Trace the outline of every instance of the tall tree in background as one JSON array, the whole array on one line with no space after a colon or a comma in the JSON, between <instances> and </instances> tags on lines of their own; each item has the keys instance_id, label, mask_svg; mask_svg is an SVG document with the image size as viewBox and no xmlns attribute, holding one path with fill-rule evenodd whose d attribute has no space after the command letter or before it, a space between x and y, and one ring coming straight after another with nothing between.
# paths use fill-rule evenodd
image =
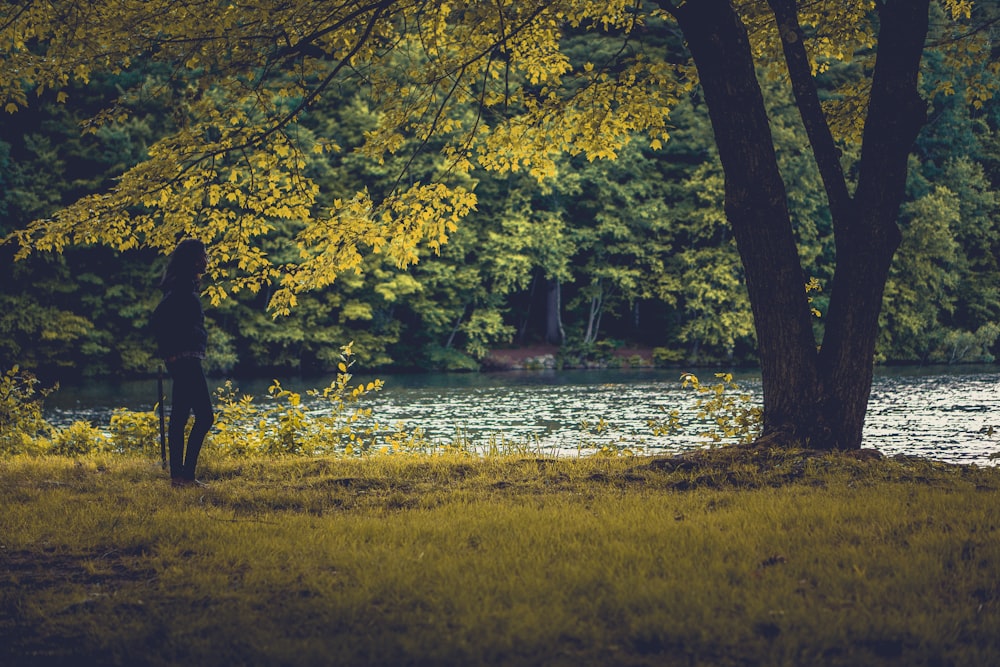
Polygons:
<instances>
[{"instance_id":1,"label":"tall tree in background","mask_svg":"<svg viewBox=\"0 0 1000 667\"><path fill-rule=\"evenodd\" d=\"M903 196L909 150L925 118L916 77L926 42L930 0L718 0L596 3L577 0L449 3L438 0L378 0L336 4L280 0L176 3L172 0L70 0L9 4L0 10L0 100L9 112L25 106L32 91L56 90L60 98L71 78L84 83L96 71L124 72L135 63L167 62L172 75L127 89L94 118L89 129L125 119L130 105L156 96L174 108L177 132L149 147L148 158L127 171L115 185L11 235L24 255L34 249L59 251L71 243L106 243L123 250L145 245L168 250L180 234L195 234L214 245L212 275L211 296L278 283L270 302L275 313L289 312L302 290L328 285L341 274L361 269L364 253L383 253L402 267L417 260L419 244L437 250L476 201L468 175L474 164L496 172L525 170L540 179L558 177L557 156L566 153L612 159L640 132L656 147L667 139L670 110L699 83L712 121L725 176L725 209L741 257L755 323L764 383L764 436L769 442L828 448L859 448L869 391L881 298L900 233L896 219ZM798 250L757 73L766 69L789 79L826 190L838 254L823 339L817 350ZM305 153L355 150L377 162L398 151L430 146L433 138L445 159L431 182L413 182L404 166L389 189L364 190L321 207L316 183L307 175ZM380 121L359 146L340 146L339 138L299 131L310 106L335 85L363 88ZM854 113L826 114L813 79L832 61L874 55L874 63L845 100L862 100ZM566 31L603 31L620 40L619 50L574 69L560 47ZM294 243L295 259L276 266L256 242L284 219L302 225ZM969 0L941 0L942 29L973 14ZM679 31L692 56L694 68L663 47L663 36ZM846 174L837 142L861 141L856 173ZM968 85L971 98L981 99L992 92ZM970 31L969 44L983 43L986 32Z\"/></svg>"}]
</instances>

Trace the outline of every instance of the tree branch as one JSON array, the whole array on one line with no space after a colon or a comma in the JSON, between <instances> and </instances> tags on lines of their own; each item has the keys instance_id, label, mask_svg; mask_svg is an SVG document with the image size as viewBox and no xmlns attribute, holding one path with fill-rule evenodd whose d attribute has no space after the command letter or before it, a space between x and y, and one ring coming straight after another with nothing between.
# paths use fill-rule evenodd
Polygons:
<instances>
[{"instance_id":1,"label":"tree branch","mask_svg":"<svg viewBox=\"0 0 1000 667\"><path fill-rule=\"evenodd\" d=\"M865 201L873 214L869 219L884 221L892 227L874 231L889 234L898 240L899 230L895 223L905 187L908 156L915 140L926 119L928 106L918 93L917 78L928 29L929 0L886 0L885 4L877 5L880 19L878 43L879 47L872 78L872 89L862 142L858 184L855 194L855 201Z\"/></svg>"},{"instance_id":2,"label":"tree branch","mask_svg":"<svg viewBox=\"0 0 1000 667\"><path fill-rule=\"evenodd\" d=\"M794 94L828 198L834 224L851 217L852 202L839 158L839 154L820 102L804 42L804 33L798 20L796 0L768 0L776 21Z\"/></svg>"}]
</instances>

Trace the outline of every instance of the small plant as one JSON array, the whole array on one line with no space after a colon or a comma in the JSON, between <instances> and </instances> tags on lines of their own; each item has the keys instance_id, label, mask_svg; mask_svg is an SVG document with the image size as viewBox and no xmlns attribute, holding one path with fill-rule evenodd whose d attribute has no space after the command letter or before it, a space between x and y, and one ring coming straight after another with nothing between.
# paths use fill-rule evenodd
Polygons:
<instances>
[{"instance_id":1,"label":"small plant","mask_svg":"<svg viewBox=\"0 0 1000 667\"><path fill-rule=\"evenodd\" d=\"M67 456L83 456L103 451L107 445L107 440L102 432L88 422L82 421L75 421L68 427L56 430L52 438L51 447L52 453Z\"/></svg>"},{"instance_id":2,"label":"small plant","mask_svg":"<svg viewBox=\"0 0 1000 667\"><path fill-rule=\"evenodd\" d=\"M623 434L616 437L610 437L609 432L610 424L602 416L594 423L587 420L582 420L579 427L584 433L584 438L578 447L578 454L587 449L593 449L595 455L608 457L625 456L635 456L643 450L643 446L627 439ZM587 440L587 435L597 440Z\"/></svg>"},{"instance_id":3,"label":"small plant","mask_svg":"<svg viewBox=\"0 0 1000 667\"><path fill-rule=\"evenodd\" d=\"M541 457L545 455L537 435L532 436L531 439L521 440L510 439L502 434L493 433L488 436L485 447L475 449L488 457L528 456Z\"/></svg>"},{"instance_id":4,"label":"small plant","mask_svg":"<svg viewBox=\"0 0 1000 667\"><path fill-rule=\"evenodd\" d=\"M696 375L686 373L681 376L682 387L692 389L700 396L697 401L697 417L712 424L712 428L699 434L716 444L728 439L734 439L742 443L750 443L759 436L762 425L763 413L759 406L751 405L752 397L745 393L738 393L739 387L730 373L716 373L719 382L711 386L702 385ZM647 420L647 425L656 436L668 436L679 432L682 428L680 410L661 408L663 416Z\"/></svg>"},{"instance_id":5,"label":"small plant","mask_svg":"<svg viewBox=\"0 0 1000 667\"><path fill-rule=\"evenodd\" d=\"M351 387L350 383L353 378L350 369L354 363L352 356L352 342L342 348L337 377L330 385L322 390L309 390L308 395L327 404L321 415L314 418L316 429L315 435L319 441L328 443L327 448L349 455L367 453L374 450L378 443L378 434L388 428L372 419L372 408L352 407L368 394L381 391L385 383L379 379Z\"/></svg>"},{"instance_id":6,"label":"small plant","mask_svg":"<svg viewBox=\"0 0 1000 667\"><path fill-rule=\"evenodd\" d=\"M750 443L760 434L763 418L762 408L751 405L752 397L745 393L733 394L739 390L739 386L733 381L732 373L716 373L719 382L711 386L703 386L696 376L686 372L682 377L682 386L694 389L697 393L708 396L698 399L698 418L708 420L714 424L714 428L701 434L716 444L727 438L734 438L743 443Z\"/></svg>"},{"instance_id":7,"label":"small plant","mask_svg":"<svg viewBox=\"0 0 1000 667\"><path fill-rule=\"evenodd\" d=\"M263 453L267 455L296 455L305 453L310 429L309 418L303 408L300 394L282 388L278 381L274 380L268 391L268 396L276 402L275 407L266 411L272 418L264 422Z\"/></svg>"},{"instance_id":8,"label":"small plant","mask_svg":"<svg viewBox=\"0 0 1000 667\"><path fill-rule=\"evenodd\" d=\"M261 418L260 410L255 406L251 395L241 394L231 381L227 382L216 390L217 401L215 422L211 441L213 445L224 453L239 457L260 453L261 448L260 437L261 429L266 426L266 421Z\"/></svg>"},{"instance_id":9,"label":"small plant","mask_svg":"<svg viewBox=\"0 0 1000 667\"><path fill-rule=\"evenodd\" d=\"M679 432L682 427L680 419L680 412L676 409L669 410L662 406L658 407L664 416L649 419L646 423L656 437L672 435Z\"/></svg>"},{"instance_id":10,"label":"small plant","mask_svg":"<svg viewBox=\"0 0 1000 667\"><path fill-rule=\"evenodd\" d=\"M119 408L113 411L109 427L108 444L112 451L119 453L140 453L159 456L159 432L158 417L155 411L137 412Z\"/></svg>"},{"instance_id":11,"label":"small plant","mask_svg":"<svg viewBox=\"0 0 1000 667\"><path fill-rule=\"evenodd\" d=\"M324 389L306 391L312 405L308 410L302 394L285 388L276 379L267 392L272 404L264 408L255 404L252 396L242 394L228 382L218 392L217 416L212 441L223 453L239 457L258 455L275 456L337 454L352 456L370 453L379 450L389 453L420 451L431 448L420 430L409 432L400 425L392 427L380 423L374 418L372 408L358 405L361 400L385 387L381 379L351 386L353 364L352 343L342 347L337 377Z\"/></svg>"},{"instance_id":12,"label":"small plant","mask_svg":"<svg viewBox=\"0 0 1000 667\"><path fill-rule=\"evenodd\" d=\"M42 417L42 405L44 398L57 388L45 389L38 389L39 380L30 372L22 371L15 365L0 377L0 454L5 455L23 453L34 453L41 448L40 443L51 434L53 429Z\"/></svg>"}]
</instances>

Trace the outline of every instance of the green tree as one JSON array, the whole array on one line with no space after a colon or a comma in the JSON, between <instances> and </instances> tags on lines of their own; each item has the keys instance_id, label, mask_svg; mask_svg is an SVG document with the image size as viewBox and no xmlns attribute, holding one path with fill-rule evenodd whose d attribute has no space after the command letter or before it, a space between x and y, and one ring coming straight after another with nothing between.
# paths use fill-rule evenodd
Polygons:
<instances>
[{"instance_id":1,"label":"green tree","mask_svg":"<svg viewBox=\"0 0 1000 667\"><path fill-rule=\"evenodd\" d=\"M639 301L654 298L670 300L669 286L675 281L664 272L672 251L662 182L656 177L654 161L636 143L622 148L620 159L611 164L587 163L578 158L570 168L577 174L572 189L565 189L566 216L572 226L571 238L575 249L574 266L578 285L576 298L569 302L568 308L578 307L582 343L587 347L598 340L605 314L627 316Z\"/></svg>"},{"instance_id":2,"label":"green tree","mask_svg":"<svg viewBox=\"0 0 1000 667\"><path fill-rule=\"evenodd\" d=\"M846 3L802 7L792 0L771 0L765 4L748 3L750 10L775 29L767 42L755 41L746 29L747 13L722 0L677 5L661 3L680 22L699 72L726 177L726 210L743 262L759 347L764 391L764 423L762 440L777 443L797 442L823 448L859 448L869 393L883 292L900 235L896 220L903 199L909 152L926 117L926 106L917 89L917 77L928 29L929 2L885 1L874 6ZM803 273L791 223L786 187L778 168L765 105L755 73L756 54L770 54L770 63L782 57L827 194L836 243L836 264L822 344L816 349L809 306L802 289ZM876 46L865 115L861 114L861 147L853 193L840 159L841 155L821 104L813 74L833 52L820 55L824 42L852 52L866 42ZM872 18L877 33L866 33L862 28L866 18ZM968 8L951 3L956 15ZM828 14L809 17L815 9Z\"/></svg>"},{"instance_id":3,"label":"green tree","mask_svg":"<svg viewBox=\"0 0 1000 667\"><path fill-rule=\"evenodd\" d=\"M141 330L156 278L149 270L157 255L151 251L120 253L93 246L75 247L58 256L34 256L23 262L13 262L14 247L0 247L0 365L9 366L20 363L39 370L43 375L69 378L94 375L149 372L155 365ZM92 191L107 187L121 170L142 157L146 146L169 125L164 114L150 108L140 108L127 122L113 128L103 128L92 135L81 135L79 126L99 108L101 95L114 90L114 80L101 76L90 89L77 88L73 104L56 104L53 96L45 96L31 113L17 114L0 128L0 154L3 160L0 194L0 234L6 235Z\"/></svg>"},{"instance_id":4,"label":"green tree","mask_svg":"<svg viewBox=\"0 0 1000 667\"><path fill-rule=\"evenodd\" d=\"M724 174L725 209L743 267L758 343L764 386L764 441L820 447L858 448L868 398L882 296L900 234L896 219L904 195L909 151L927 115L916 77L927 39L930 0L834 1L761 0L627 3L529 2L510 3L376 2L333 5L269 0L252 4L176 3L168 0L8 4L0 18L4 65L0 72L0 95L8 112L27 105L29 90L54 90L61 99L71 78L84 83L97 71L126 72L140 53L173 67L177 75L157 91L175 110L177 131L149 147L148 156L108 188L14 234L22 256L32 248L61 251L67 244L104 242L124 251L140 245L169 249L181 232L213 242L215 257L209 294L218 302L229 288L256 290L277 281L270 307L288 313L303 290L328 286L340 275L361 267L365 253L383 254L402 267L419 259L419 245L437 251L476 202L466 178L474 163L493 171L525 171L538 178L555 177L560 153L612 159L641 131L654 149L668 138L670 111L697 83L705 98ZM837 254L823 336L818 351L795 230L757 70L779 68L790 83L827 196ZM363 190L322 207L316 182L305 171L308 153L338 151L337 138L299 132L304 112L335 86L359 82L378 114L378 126L367 134L362 154L377 162L415 147L438 145L444 158L432 180L411 180L405 167L388 191ZM853 58L865 63L839 114L826 116L814 78L833 61ZM575 68L560 47L565 30L605 31L619 37L623 48ZM280 221L298 222L298 259L276 267L256 243ZM949 44L945 31L973 16L969 0L941 0L946 10L934 41ZM689 50L691 63L664 58L657 36L679 30ZM91 128L123 121L133 90L104 108ZM860 142L856 172L846 173L836 141ZM974 82L966 87L968 103L981 104L993 91ZM986 33L966 30L965 52L984 48ZM226 274L232 260L240 273Z\"/></svg>"}]
</instances>

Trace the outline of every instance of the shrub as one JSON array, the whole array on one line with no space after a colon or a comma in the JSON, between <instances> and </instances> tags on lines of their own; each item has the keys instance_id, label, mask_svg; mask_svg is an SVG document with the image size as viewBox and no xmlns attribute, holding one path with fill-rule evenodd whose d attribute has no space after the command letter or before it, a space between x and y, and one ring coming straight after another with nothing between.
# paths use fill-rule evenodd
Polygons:
<instances>
[{"instance_id":1,"label":"shrub","mask_svg":"<svg viewBox=\"0 0 1000 667\"><path fill-rule=\"evenodd\" d=\"M407 432L402 426L391 427L380 423L373 416L372 409L358 405L363 398L384 388L384 381L377 379L365 384L351 385L352 347L351 343L342 348L337 377L323 390L310 390L305 394L322 407L306 409L301 394L284 388L275 380L269 389L267 395L272 404L264 408L254 404L252 396L243 395L229 382L218 392L219 400L212 442L222 453L238 456L259 455L308 455L325 454L360 455L380 449L390 452L411 451L425 448L427 443L420 431Z\"/></svg>"},{"instance_id":2,"label":"shrub","mask_svg":"<svg viewBox=\"0 0 1000 667\"><path fill-rule=\"evenodd\" d=\"M471 356L453 348L446 348L435 346L429 349L427 362L430 368L446 371L475 371L479 370L479 363Z\"/></svg>"},{"instance_id":3,"label":"shrub","mask_svg":"<svg viewBox=\"0 0 1000 667\"><path fill-rule=\"evenodd\" d=\"M56 430L52 439L51 448L52 453L70 456L81 456L96 453L106 449L107 441L103 433L86 421L75 421L69 426L63 429Z\"/></svg>"},{"instance_id":4,"label":"shrub","mask_svg":"<svg viewBox=\"0 0 1000 667\"><path fill-rule=\"evenodd\" d=\"M715 373L720 382L710 386L702 385L696 376L687 372L682 377L684 387L690 387L700 394L709 396L698 399L698 417L707 420L714 425L712 429L701 434L716 444L727 438L734 438L743 443L750 443L759 435L763 422L762 408L750 405L752 397L745 393L735 394L739 389L730 373Z\"/></svg>"},{"instance_id":5,"label":"shrub","mask_svg":"<svg viewBox=\"0 0 1000 667\"><path fill-rule=\"evenodd\" d=\"M20 371L19 366L15 366L0 376L0 455L37 452L43 445L44 440L52 433L52 427L44 419L42 415L43 398L56 389L40 390L37 386L39 382L30 372Z\"/></svg>"},{"instance_id":6,"label":"shrub","mask_svg":"<svg viewBox=\"0 0 1000 667\"><path fill-rule=\"evenodd\" d=\"M126 409L115 409L110 419L108 445L114 452L125 453L131 452L158 455L160 450L158 416L155 411L143 412L133 412Z\"/></svg>"},{"instance_id":7,"label":"shrub","mask_svg":"<svg viewBox=\"0 0 1000 667\"><path fill-rule=\"evenodd\" d=\"M654 365L660 367L673 366L682 363L686 357L684 351L663 347L657 347L653 349L652 357Z\"/></svg>"}]
</instances>

